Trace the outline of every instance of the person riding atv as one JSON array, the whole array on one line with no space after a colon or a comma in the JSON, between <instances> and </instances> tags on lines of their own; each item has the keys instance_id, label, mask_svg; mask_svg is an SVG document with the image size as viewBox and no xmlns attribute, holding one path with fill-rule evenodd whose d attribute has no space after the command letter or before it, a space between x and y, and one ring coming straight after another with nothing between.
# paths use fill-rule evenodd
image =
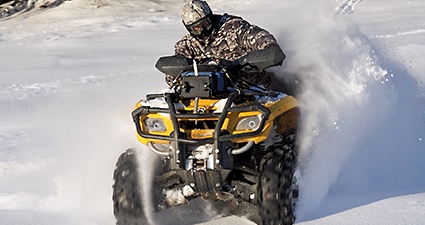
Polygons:
<instances>
[{"instance_id":1,"label":"person riding atv","mask_svg":"<svg viewBox=\"0 0 425 225\"><path fill-rule=\"evenodd\" d=\"M114 173L113 196L114 213L117 225L176 224L185 223L186 218L169 210L190 207L197 200L207 201L211 208L219 213L243 216L258 224L265 225L281 224L292 225L295 221L295 204L299 195L298 180L296 169L298 152L297 135L301 117L298 101L291 95L271 89L265 69L282 64L285 56L275 39L270 33L235 16L223 15L213 15L206 1L194 0L183 6L183 22L189 33L176 44L175 55L159 57L155 67L164 74L170 86L168 90L160 93L146 94L146 98L137 102L132 113L132 118L136 128L138 141L146 146L139 148L131 148L122 153L118 159ZM152 165L148 171L140 168L148 162L141 160L146 149L155 153L155 158L148 158Z\"/></svg>"},{"instance_id":2,"label":"person riding atv","mask_svg":"<svg viewBox=\"0 0 425 225\"><path fill-rule=\"evenodd\" d=\"M182 13L182 21L184 25L189 33L175 44L175 54L183 56L189 59L193 59L199 62L213 59L219 64L229 65L236 60L255 51L275 52L276 60L279 66L285 58L285 55L281 49L273 35L264 29L252 24L238 16L229 15L226 13L222 15L213 13L207 2L200 0L193 0L184 5ZM238 71L238 76L252 83L259 84L267 87L271 87L271 81L270 74L264 70L259 70L255 68L247 66ZM170 86L175 77L166 74L166 81ZM240 65L232 65L231 66L237 67Z\"/></svg>"}]
</instances>

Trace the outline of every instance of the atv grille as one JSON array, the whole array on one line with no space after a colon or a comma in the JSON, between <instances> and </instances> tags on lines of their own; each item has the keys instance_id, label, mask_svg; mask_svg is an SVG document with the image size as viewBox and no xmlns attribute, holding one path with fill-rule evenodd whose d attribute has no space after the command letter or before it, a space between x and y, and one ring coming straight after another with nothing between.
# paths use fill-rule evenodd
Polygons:
<instances>
[{"instance_id":1,"label":"atv grille","mask_svg":"<svg viewBox=\"0 0 425 225\"><path fill-rule=\"evenodd\" d=\"M215 128L217 124L217 120L180 120L179 123L180 127L184 129L184 130L203 129L215 129Z\"/></svg>"}]
</instances>

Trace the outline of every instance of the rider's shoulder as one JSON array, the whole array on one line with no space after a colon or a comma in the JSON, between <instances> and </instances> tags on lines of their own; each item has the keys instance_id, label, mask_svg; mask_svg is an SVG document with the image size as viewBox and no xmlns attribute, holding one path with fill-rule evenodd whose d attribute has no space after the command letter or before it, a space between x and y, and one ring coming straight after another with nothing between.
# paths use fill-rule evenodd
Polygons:
<instances>
[{"instance_id":1,"label":"rider's shoulder","mask_svg":"<svg viewBox=\"0 0 425 225\"><path fill-rule=\"evenodd\" d=\"M244 19L242 17L234 15L230 15L230 14L225 13L221 15L217 15L219 18L220 16L220 23L222 24L232 22L237 22L244 21Z\"/></svg>"}]
</instances>

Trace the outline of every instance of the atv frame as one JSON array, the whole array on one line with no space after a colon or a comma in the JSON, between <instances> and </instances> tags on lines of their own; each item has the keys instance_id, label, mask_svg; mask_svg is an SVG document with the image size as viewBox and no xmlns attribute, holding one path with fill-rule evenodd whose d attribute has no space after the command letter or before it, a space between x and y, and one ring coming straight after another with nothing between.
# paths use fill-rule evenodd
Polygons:
<instances>
[{"instance_id":1,"label":"atv frame","mask_svg":"<svg viewBox=\"0 0 425 225\"><path fill-rule=\"evenodd\" d=\"M294 97L267 89L235 77L228 68L218 65L198 65L195 61L191 66L187 59L177 56L159 58L157 68L164 73L176 75L175 83L170 87L170 93L150 94L136 104L132 115L136 128L138 140L161 157L162 167L151 185L153 200L152 205L156 213L171 207L189 203L192 199L201 197L215 201L231 201L239 204L246 203L258 208L258 216L251 219L260 224L292 224L295 220L294 205L299 193L294 174L297 155L296 136L300 118L298 103ZM140 196L142 186L136 158L135 149L129 149L120 156L114 175L114 212L118 225L141 224L149 224L148 216ZM261 61L259 65L271 66ZM158 106L151 102L162 102Z\"/></svg>"}]
</instances>

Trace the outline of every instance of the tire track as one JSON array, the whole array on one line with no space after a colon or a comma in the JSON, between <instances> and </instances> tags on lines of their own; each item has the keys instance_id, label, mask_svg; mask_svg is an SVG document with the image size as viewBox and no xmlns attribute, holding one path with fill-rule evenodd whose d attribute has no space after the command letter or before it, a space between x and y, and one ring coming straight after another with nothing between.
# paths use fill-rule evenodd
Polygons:
<instances>
[{"instance_id":1,"label":"tire track","mask_svg":"<svg viewBox=\"0 0 425 225\"><path fill-rule=\"evenodd\" d=\"M346 2L342 4L338 7L337 8L337 14L340 15L345 15L350 14L354 12L354 6L362 1L363 0L347 0Z\"/></svg>"},{"instance_id":2,"label":"tire track","mask_svg":"<svg viewBox=\"0 0 425 225\"><path fill-rule=\"evenodd\" d=\"M111 83L117 81L130 79L140 75L140 74L144 72L138 71L129 71L125 72L103 75L90 75L76 78L72 78L63 80L57 80L48 82L40 83L18 84L13 84L6 86L0 87L0 103L6 101L21 100L25 100L34 98L53 94L65 89L70 89L80 87L100 86L107 83Z\"/></svg>"}]
</instances>

